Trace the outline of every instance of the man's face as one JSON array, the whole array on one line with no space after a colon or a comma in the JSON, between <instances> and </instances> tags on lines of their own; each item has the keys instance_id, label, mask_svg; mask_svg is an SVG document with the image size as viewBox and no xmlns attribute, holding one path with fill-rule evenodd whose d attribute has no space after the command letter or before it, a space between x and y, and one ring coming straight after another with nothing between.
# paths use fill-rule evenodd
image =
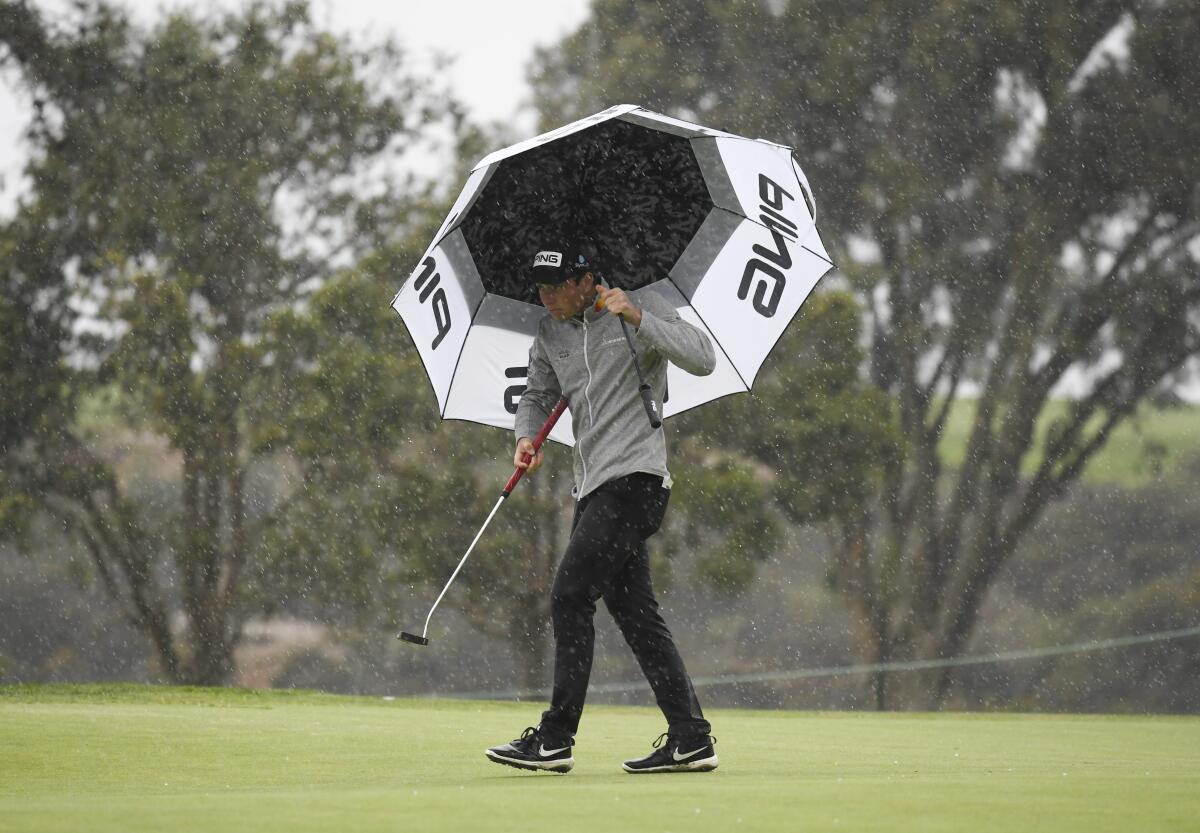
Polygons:
<instances>
[{"instance_id":1,"label":"man's face","mask_svg":"<svg viewBox=\"0 0 1200 833\"><path fill-rule=\"evenodd\" d=\"M566 320L577 314L593 301L595 285L593 275L589 272L578 278L570 278L558 284L537 284L540 301L556 320Z\"/></svg>"}]
</instances>

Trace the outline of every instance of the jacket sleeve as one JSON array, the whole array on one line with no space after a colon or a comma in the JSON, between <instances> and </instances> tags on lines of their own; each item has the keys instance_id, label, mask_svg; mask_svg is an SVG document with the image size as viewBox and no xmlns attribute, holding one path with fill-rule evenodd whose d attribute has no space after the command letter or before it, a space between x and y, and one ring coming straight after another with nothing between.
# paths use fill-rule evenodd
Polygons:
<instances>
[{"instance_id":1,"label":"jacket sleeve","mask_svg":"<svg viewBox=\"0 0 1200 833\"><path fill-rule=\"evenodd\" d=\"M647 293L636 300L642 312L642 321L636 332L636 339L640 348L649 347L655 349L681 369L693 375L704 376L711 374L716 366L715 352L709 336L703 331L682 319L677 310L666 300L657 294Z\"/></svg>"},{"instance_id":2,"label":"jacket sleeve","mask_svg":"<svg viewBox=\"0 0 1200 833\"><path fill-rule=\"evenodd\" d=\"M515 439L536 437L542 426L561 396L561 386L544 350L539 333L529 351L527 374L527 386L518 403L514 427Z\"/></svg>"}]
</instances>

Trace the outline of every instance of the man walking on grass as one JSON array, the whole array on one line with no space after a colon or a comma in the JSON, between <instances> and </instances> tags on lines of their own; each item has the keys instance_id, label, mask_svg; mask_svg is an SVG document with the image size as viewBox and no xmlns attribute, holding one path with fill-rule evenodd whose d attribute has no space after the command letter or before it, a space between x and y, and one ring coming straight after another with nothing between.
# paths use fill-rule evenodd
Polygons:
<instances>
[{"instance_id":1,"label":"man walking on grass","mask_svg":"<svg viewBox=\"0 0 1200 833\"><path fill-rule=\"evenodd\" d=\"M552 699L538 726L527 728L519 739L485 750L490 761L525 769L567 773L574 765L572 748L584 705L593 657L595 602L603 599L647 678L669 726L649 756L623 762L626 773L649 773L714 770L718 763L710 724L705 720L688 673L658 608L651 584L646 540L661 526L671 488L663 430L651 428L638 389L638 377L618 316L630 327L644 375L661 403L668 360L689 373L706 376L715 368L715 354L707 334L682 320L672 305L654 293L643 293L636 304L621 290L601 286L587 258L570 245L550 245L535 255L528 275L549 315L542 320L529 357L528 384L516 411L514 464L532 474L542 465L543 452L534 453L532 439L561 395L570 402L576 441L574 461L575 507L570 540L557 570L552 597L555 660Z\"/></svg>"}]
</instances>

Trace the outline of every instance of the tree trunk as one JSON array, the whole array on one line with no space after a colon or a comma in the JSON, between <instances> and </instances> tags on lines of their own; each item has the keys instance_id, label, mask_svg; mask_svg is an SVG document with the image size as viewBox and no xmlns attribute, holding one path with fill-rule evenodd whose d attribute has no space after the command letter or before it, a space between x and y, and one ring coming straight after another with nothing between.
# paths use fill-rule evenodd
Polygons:
<instances>
[{"instance_id":1,"label":"tree trunk","mask_svg":"<svg viewBox=\"0 0 1200 833\"><path fill-rule=\"evenodd\" d=\"M240 527L243 510L241 506L240 471L234 463L227 472L208 464L208 459L226 457L221 451L209 449L206 456L185 450L183 472L183 504L185 540L181 566L184 577L183 607L188 619L188 661L183 675L186 682L199 685L221 685L227 682L234 669L233 658L237 640L231 601L235 566L243 555L232 551L235 546L242 546ZM223 520L230 518L232 528L226 537Z\"/></svg>"}]
</instances>

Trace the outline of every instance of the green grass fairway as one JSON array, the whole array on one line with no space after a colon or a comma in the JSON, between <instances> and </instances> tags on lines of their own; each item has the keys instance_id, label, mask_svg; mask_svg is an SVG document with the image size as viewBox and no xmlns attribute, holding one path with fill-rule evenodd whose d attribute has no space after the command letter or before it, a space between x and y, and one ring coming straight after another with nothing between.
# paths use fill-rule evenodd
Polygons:
<instances>
[{"instance_id":1,"label":"green grass fairway","mask_svg":"<svg viewBox=\"0 0 1200 833\"><path fill-rule=\"evenodd\" d=\"M1143 404L1135 421L1122 423L1084 469L1081 480L1090 484L1112 484L1131 488L1144 485L1155 480L1155 469L1146 453L1146 443L1161 446L1165 453L1161 463L1163 473L1170 473L1190 456L1200 452L1200 407L1189 404L1158 411ZM953 404L939 448L944 463L953 468L960 466L965 453L977 406L976 399L961 399ZM1040 465L1047 430L1053 421L1064 417L1068 411L1068 402L1052 399L1045 407L1036 430L1038 440L1022 462L1022 474L1032 476Z\"/></svg>"},{"instance_id":2,"label":"green grass fairway","mask_svg":"<svg viewBox=\"0 0 1200 833\"><path fill-rule=\"evenodd\" d=\"M17 831L351 831L504 831L582 833L593 831L912 831L1200 831L1200 719L1180 717L755 712L712 710L722 768L711 774L629 776L619 769L621 758L646 751L660 730L661 716L647 708L589 707L576 750L577 769L569 775L532 774L491 764L481 754L485 746L510 739L538 717L539 705L348 698L309 693L113 687L0 687L0 831Z\"/></svg>"}]
</instances>

